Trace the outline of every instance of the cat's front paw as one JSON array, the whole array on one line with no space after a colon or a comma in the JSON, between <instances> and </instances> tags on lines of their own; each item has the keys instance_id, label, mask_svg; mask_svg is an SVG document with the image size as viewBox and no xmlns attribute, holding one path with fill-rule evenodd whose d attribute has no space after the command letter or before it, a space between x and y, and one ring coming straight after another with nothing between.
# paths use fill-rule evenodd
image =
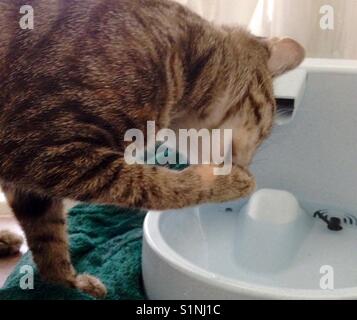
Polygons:
<instances>
[{"instance_id":1,"label":"cat's front paw","mask_svg":"<svg viewBox=\"0 0 357 320\"><path fill-rule=\"evenodd\" d=\"M105 298L106 294L107 294L107 290L104 284L97 278L93 276L86 274L81 274L76 276L75 285L75 287L81 291L99 299Z\"/></svg>"},{"instance_id":2,"label":"cat's front paw","mask_svg":"<svg viewBox=\"0 0 357 320\"><path fill-rule=\"evenodd\" d=\"M254 192L256 188L256 184L254 176L247 170L238 166L234 166L232 172L228 175L222 176L218 176L215 181L212 191L212 201L217 202L224 202L234 200L236 200L240 198L244 198L250 195Z\"/></svg>"}]
</instances>

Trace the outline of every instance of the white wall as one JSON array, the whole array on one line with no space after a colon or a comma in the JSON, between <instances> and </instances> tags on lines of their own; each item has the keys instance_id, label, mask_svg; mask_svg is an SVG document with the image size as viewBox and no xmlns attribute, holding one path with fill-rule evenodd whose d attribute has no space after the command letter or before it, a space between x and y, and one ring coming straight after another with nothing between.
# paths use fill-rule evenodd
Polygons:
<instances>
[{"instance_id":1,"label":"white wall","mask_svg":"<svg viewBox=\"0 0 357 320\"><path fill-rule=\"evenodd\" d=\"M257 4L258 0L175 0L178 2L187 6L207 19L218 23L233 24L239 24L247 26L249 23Z\"/></svg>"},{"instance_id":2,"label":"white wall","mask_svg":"<svg viewBox=\"0 0 357 320\"><path fill-rule=\"evenodd\" d=\"M322 58L357 59L357 0L291 0L260 0L254 17L251 24L252 31L257 34L267 36L289 36L294 38L301 42L306 48L309 57ZM320 13L321 8L328 4L333 11L334 30L323 30L320 25L320 21L324 14Z\"/></svg>"},{"instance_id":3,"label":"white wall","mask_svg":"<svg viewBox=\"0 0 357 320\"><path fill-rule=\"evenodd\" d=\"M242 0L175 0L186 5L209 20L219 23L238 23L249 27L255 34L273 37L274 36L289 36L294 38L301 42L306 48L309 57L322 58L357 59L357 0ZM321 7L327 4L334 9L335 30L322 30L320 27L320 20L322 16L320 12Z\"/></svg>"}]
</instances>

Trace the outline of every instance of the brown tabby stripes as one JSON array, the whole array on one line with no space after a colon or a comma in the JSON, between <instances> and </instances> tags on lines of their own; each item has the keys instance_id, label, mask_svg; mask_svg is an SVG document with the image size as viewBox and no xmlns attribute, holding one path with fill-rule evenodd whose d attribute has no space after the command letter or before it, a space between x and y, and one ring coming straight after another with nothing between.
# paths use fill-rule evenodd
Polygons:
<instances>
[{"instance_id":1,"label":"brown tabby stripes","mask_svg":"<svg viewBox=\"0 0 357 320\"><path fill-rule=\"evenodd\" d=\"M77 275L71 263L66 232L66 219L62 203L65 198L76 200L144 209L163 210L186 207L208 202L222 202L247 196L255 189L255 181L248 169L257 148L270 133L275 113L275 104L272 85L273 74L268 66L271 59L271 52L266 42L237 27L215 26L179 4L169 0L0 0L0 181L8 200L26 235L28 243L42 276L49 281L77 288L96 297L103 297L106 292L104 285L97 279L89 275ZM123 140L128 129L138 129L146 134L147 121L155 121L157 129L233 129L234 164L231 174L224 176L214 176L214 166L198 164L178 173L162 167L127 164L123 156L128 143ZM34 7L34 30L21 29L19 23L21 16L19 10L23 4Z\"/></svg>"}]
</instances>

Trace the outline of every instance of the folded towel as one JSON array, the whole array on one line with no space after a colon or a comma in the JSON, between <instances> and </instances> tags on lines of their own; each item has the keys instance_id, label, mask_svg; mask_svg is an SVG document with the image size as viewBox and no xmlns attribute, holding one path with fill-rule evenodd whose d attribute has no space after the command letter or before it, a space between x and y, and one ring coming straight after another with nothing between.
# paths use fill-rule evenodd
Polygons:
<instances>
[{"instance_id":1,"label":"folded towel","mask_svg":"<svg viewBox=\"0 0 357 320\"><path fill-rule=\"evenodd\" d=\"M77 271L89 273L100 278L107 287L108 291L107 299L114 300L135 300L146 299L142 285L141 271L142 227L145 213L137 210L123 209L112 206L83 205L76 206L71 210L68 218L72 260ZM41 280L31 257L31 253L26 253L13 272L9 277L4 287L0 292L0 300L92 300L92 297L76 290L46 283ZM34 290L21 290L20 285L20 280L25 275L20 273L20 268L25 265L33 266L35 273Z\"/></svg>"}]
</instances>

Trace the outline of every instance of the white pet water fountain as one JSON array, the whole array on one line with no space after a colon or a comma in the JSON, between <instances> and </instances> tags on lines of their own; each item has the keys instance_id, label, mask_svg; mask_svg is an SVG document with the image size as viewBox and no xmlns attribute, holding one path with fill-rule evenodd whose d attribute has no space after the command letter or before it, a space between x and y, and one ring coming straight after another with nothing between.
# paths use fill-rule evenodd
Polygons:
<instances>
[{"instance_id":1,"label":"white pet water fountain","mask_svg":"<svg viewBox=\"0 0 357 320\"><path fill-rule=\"evenodd\" d=\"M150 212L145 220L143 254L143 275L146 292L150 299L344 299L357 299L357 64L335 61L307 60L299 71L278 80L276 90L278 102L284 110L272 136L258 154L252 170L257 178L258 190L251 198L231 203L203 206L189 209L166 212Z\"/></svg>"}]
</instances>

